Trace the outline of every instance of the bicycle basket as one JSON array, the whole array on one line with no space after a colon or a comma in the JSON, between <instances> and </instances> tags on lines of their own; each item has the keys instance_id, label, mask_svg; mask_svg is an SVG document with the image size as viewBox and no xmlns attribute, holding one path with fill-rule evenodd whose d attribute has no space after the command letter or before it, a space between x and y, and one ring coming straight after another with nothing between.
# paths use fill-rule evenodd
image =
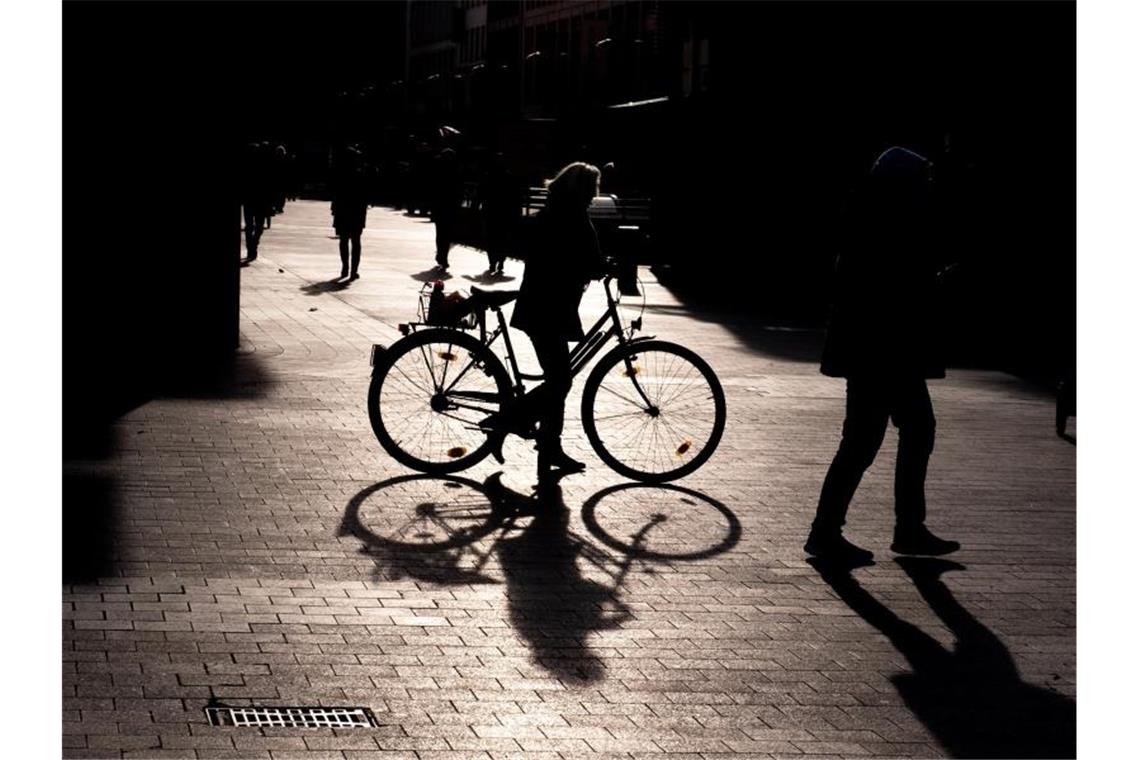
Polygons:
<instances>
[{"instance_id":1,"label":"bicycle basket","mask_svg":"<svg viewBox=\"0 0 1140 760\"><path fill-rule=\"evenodd\" d=\"M467 329L474 327L474 319L470 317L469 297L459 291L445 293L442 281L436 281L424 285L420 292L418 311L420 321L431 326L452 327Z\"/></svg>"}]
</instances>

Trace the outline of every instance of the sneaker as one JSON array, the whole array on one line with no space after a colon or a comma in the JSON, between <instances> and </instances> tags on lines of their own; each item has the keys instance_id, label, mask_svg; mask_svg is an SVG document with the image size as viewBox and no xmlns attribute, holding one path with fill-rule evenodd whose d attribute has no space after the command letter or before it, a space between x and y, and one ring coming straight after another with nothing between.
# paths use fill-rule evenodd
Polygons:
<instances>
[{"instance_id":1,"label":"sneaker","mask_svg":"<svg viewBox=\"0 0 1140 760\"><path fill-rule=\"evenodd\" d=\"M827 534L818 533L813 531L809 536L804 546L804 552L824 560L835 561L853 564L869 563L873 558L873 553L854 544L847 540L841 533Z\"/></svg>"},{"instance_id":2,"label":"sneaker","mask_svg":"<svg viewBox=\"0 0 1140 760\"><path fill-rule=\"evenodd\" d=\"M913 528L903 529L895 528L894 541L891 545L891 550L900 554L929 555L934 556L948 554L960 550L960 542L942 539L932 534L923 524Z\"/></svg>"}]
</instances>

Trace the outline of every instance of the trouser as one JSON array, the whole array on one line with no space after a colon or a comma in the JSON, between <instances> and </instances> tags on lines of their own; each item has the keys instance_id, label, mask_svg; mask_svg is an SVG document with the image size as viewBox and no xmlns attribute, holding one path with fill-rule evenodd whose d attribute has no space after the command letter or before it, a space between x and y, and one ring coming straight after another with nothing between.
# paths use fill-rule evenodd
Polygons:
<instances>
[{"instance_id":1,"label":"trouser","mask_svg":"<svg viewBox=\"0 0 1140 760\"><path fill-rule=\"evenodd\" d=\"M359 234L345 234L339 235L339 248L342 265L342 273L347 273L350 269L350 242L351 244L351 273L355 274L358 270L361 254L361 235Z\"/></svg>"},{"instance_id":2,"label":"trouser","mask_svg":"<svg viewBox=\"0 0 1140 760\"><path fill-rule=\"evenodd\" d=\"M536 333L529 335L544 377L543 384L534 390L530 403L539 425L537 440L540 453L553 454L561 451L561 436L564 424L565 401L572 384L568 342L566 338L555 334Z\"/></svg>"},{"instance_id":3,"label":"trouser","mask_svg":"<svg viewBox=\"0 0 1140 760\"><path fill-rule=\"evenodd\" d=\"M454 239L457 223L456 217L449 213L436 213L434 217L436 232L436 260L440 263L447 263L450 249Z\"/></svg>"},{"instance_id":4,"label":"trouser","mask_svg":"<svg viewBox=\"0 0 1140 760\"><path fill-rule=\"evenodd\" d=\"M928 462L935 440L935 420L926 381L921 378L896 379L850 378L847 383L846 413L840 446L831 464L822 487L813 530L828 533L838 533L844 524L848 507L864 473L874 460L883 440L889 419L900 431L894 484L896 526L902 530L922 525L925 520L925 481Z\"/></svg>"},{"instance_id":5,"label":"trouser","mask_svg":"<svg viewBox=\"0 0 1140 760\"><path fill-rule=\"evenodd\" d=\"M265 216L264 211L257 207L249 204L243 204L243 211L247 257L256 258L259 241L265 224Z\"/></svg>"}]
</instances>

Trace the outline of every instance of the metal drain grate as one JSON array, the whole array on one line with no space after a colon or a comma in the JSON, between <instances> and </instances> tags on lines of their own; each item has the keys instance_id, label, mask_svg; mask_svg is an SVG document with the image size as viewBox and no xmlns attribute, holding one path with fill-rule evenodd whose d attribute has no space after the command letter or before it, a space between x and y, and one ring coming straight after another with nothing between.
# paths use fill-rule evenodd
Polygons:
<instances>
[{"instance_id":1,"label":"metal drain grate","mask_svg":"<svg viewBox=\"0 0 1140 760\"><path fill-rule=\"evenodd\" d=\"M210 724L216 726L247 727L343 728L362 728L378 726L371 709L359 707L207 707L206 712Z\"/></svg>"}]
</instances>

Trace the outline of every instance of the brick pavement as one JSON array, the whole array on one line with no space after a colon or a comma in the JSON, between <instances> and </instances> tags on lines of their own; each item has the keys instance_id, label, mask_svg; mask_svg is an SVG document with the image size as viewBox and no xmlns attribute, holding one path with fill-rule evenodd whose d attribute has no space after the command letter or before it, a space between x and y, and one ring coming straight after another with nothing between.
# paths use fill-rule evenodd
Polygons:
<instances>
[{"instance_id":1,"label":"brick pavement","mask_svg":"<svg viewBox=\"0 0 1140 760\"><path fill-rule=\"evenodd\" d=\"M731 419L719 451L703 469L669 489L626 484L592 455L577 422L577 386L568 405L568 448L589 463L588 473L563 480L560 505L502 522L490 501L523 500L530 490L534 453L520 441L508 442L505 468L488 460L452 479L415 478L385 455L371 434L364 405L370 344L398 339L394 325L409 318L432 255L432 226L386 209L371 210L359 281L338 291L327 282L340 270L326 203L296 202L266 232L259 261L243 270L241 376L226 397L171 398L149 402L118 421L110 459L67 465L103 483L116 515L103 573L63 589L63 734L67 757L310 758L552 758L586 754L617 757L918 757L1044 751L1038 740L1075 717L1075 448L1052 435L1052 402L998 373L958 370L932 386L940 433L928 480L932 527L962 541L961 569L936 578L913 567L913 579L889 554L893 430L853 504L849 535L878 553L878 565L825 579L806 563L799 547L842 421L843 383L820 376L812 359L820 336L693 313L646 273L646 330L698 349L716 369L726 389ZM382 727L350 730L237 729L208 726L202 709L211 697L227 704L357 704L372 708ZM415 519L417 504L444 504L472 540L448 545L436 526ZM452 284L467 285L486 265L478 251L455 250ZM655 514L666 517L634 551L629 541ZM597 311L602 303L592 290L583 311Z\"/></svg>"}]
</instances>

